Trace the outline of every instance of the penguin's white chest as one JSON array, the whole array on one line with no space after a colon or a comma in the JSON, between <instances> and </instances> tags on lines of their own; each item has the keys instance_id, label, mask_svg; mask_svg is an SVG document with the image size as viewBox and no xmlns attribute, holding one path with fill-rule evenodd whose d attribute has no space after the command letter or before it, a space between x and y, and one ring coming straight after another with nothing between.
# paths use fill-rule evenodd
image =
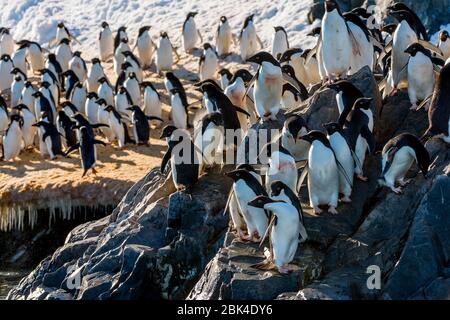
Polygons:
<instances>
[{"instance_id":1,"label":"penguin's white chest","mask_svg":"<svg viewBox=\"0 0 450 320\"><path fill-rule=\"evenodd\" d=\"M171 103L172 109L172 117L175 128L176 127L180 129L186 129L187 127L187 117L186 110L184 107L178 94L174 95L172 95Z\"/></svg>"},{"instance_id":2,"label":"penguin's white chest","mask_svg":"<svg viewBox=\"0 0 450 320\"><path fill-rule=\"evenodd\" d=\"M276 58L283 53L288 49L288 44L286 36L284 32L282 31L277 31L274 35L272 42L272 55Z\"/></svg>"},{"instance_id":3,"label":"penguin's white chest","mask_svg":"<svg viewBox=\"0 0 450 320\"><path fill-rule=\"evenodd\" d=\"M409 57L407 53L404 52L409 45L413 43L417 42L417 37L415 32L411 28L407 22L403 20L398 26L393 36L391 65L393 86L397 86L401 80L406 80L406 71L403 76L402 69L406 66Z\"/></svg>"},{"instance_id":4,"label":"penguin's white chest","mask_svg":"<svg viewBox=\"0 0 450 320\"><path fill-rule=\"evenodd\" d=\"M224 92L231 101L235 106L244 107L246 101L245 97L246 89L244 83L240 77L238 77L234 82L225 88Z\"/></svg>"},{"instance_id":5,"label":"penguin's white chest","mask_svg":"<svg viewBox=\"0 0 450 320\"><path fill-rule=\"evenodd\" d=\"M267 62L263 62L260 72L259 76L255 84L254 91L255 105L257 112L260 117L264 116L265 113L271 110L279 109L281 101L282 93L282 82L283 84L281 69L277 66L275 66Z\"/></svg>"},{"instance_id":6,"label":"penguin's white chest","mask_svg":"<svg viewBox=\"0 0 450 320\"><path fill-rule=\"evenodd\" d=\"M160 39L156 54L156 61L158 72L166 70L171 70L173 62L172 49L170 41L166 38L160 38Z\"/></svg>"},{"instance_id":7,"label":"penguin's white chest","mask_svg":"<svg viewBox=\"0 0 450 320\"><path fill-rule=\"evenodd\" d=\"M433 65L430 59L421 52L417 52L414 57L410 57L408 65L408 92L413 103L414 103L418 100L422 100L432 94L433 89L435 81L434 73L433 69Z\"/></svg>"},{"instance_id":8,"label":"penguin's white chest","mask_svg":"<svg viewBox=\"0 0 450 320\"><path fill-rule=\"evenodd\" d=\"M144 64L144 65L149 66L151 63L154 51L154 47L151 40L149 33L147 31L140 37L139 38L137 44L139 55Z\"/></svg>"},{"instance_id":9,"label":"penguin's white chest","mask_svg":"<svg viewBox=\"0 0 450 320\"><path fill-rule=\"evenodd\" d=\"M144 113L148 116L154 116L161 117L161 103L159 99L158 94L149 87L145 89L144 94Z\"/></svg>"},{"instance_id":10,"label":"penguin's white chest","mask_svg":"<svg viewBox=\"0 0 450 320\"><path fill-rule=\"evenodd\" d=\"M98 105L95 101L95 98L91 99L86 100L86 114L91 124L99 123L98 122L98 109L99 111Z\"/></svg>"},{"instance_id":11,"label":"penguin's white chest","mask_svg":"<svg viewBox=\"0 0 450 320\"><path fill-rule=\"evenodd\" d=\"M99 42L100 56L102 60L102 61L106 61L109 57L113 55L114 51L114 41L112 33L110 29L111 28L105 28L101 33Z\"/></svg>"},{"instance_id":12,"label":"penguin's white chest","mask_svg":"<svg viewBox=\"0 0 450 320\"><path fill-rule=\"evenodd\" d=\"M189 18L186 22L184 26L183 33L183 44L185 51L188 51L194 48L197 42L198 37L197 30L195 22L193 18Z\"/></svg>"},{"instance_id":13,"label":"penguin's white chest","mask_svg":"<svg viewBox=\"0 0 450 320\"><path fill-rule=\"evenodd\" d=\"M10 73L13 67L12 61L8 61L6 62L2 60L0 62L0 91L2 91L10 88L13 80L13 75Z\"/></svg>"},{"instance_id":14,"label":"penguin's white chest","mask_svg":"<svg viewBox=\"0 0 450 320\"><path fill-rule=\"evenodd\" d=\"M208 49L205 53L205 59L202 65L201 64L200 72L201 80L210 79L214 79L218 64L218 61L217 57L215 53L212 49Z\"/></svg>"},{"instance_id":15,"label":"penguin's white chest","mask_svg":"<svg viewBox=\"0 0 450 320\"><path fill-rule=\"evenodd\" d=\"M231 30L230 26L229 25L227 20L226 22L221 24L219 29L218 32L216 42L217 51L219 55L223 55L229 53L230 48L232 39Z\"/></svg>"},{"instance_id":16,"label":"penguin's white chest","mask_svg":"<svg viewBox=\"0 0 450 320\"><path fill-rule=\"evenodd\" d=\"M244 61L256 53L257 49L257 36L255 28L252 22L251 21L243 31L242 34L240 41L240 46L241 56Z\"/></svg>"},{"instance_id":17,"label":"penguin's white chest","mask_svg":"<svg viewBox=\"0 0 450 320\"><path fill-rule=\"evenodd\" d=\"M399 149L395 154L391 164L384 176L386 183L394 185L396 181L404 177L406 173L407 173L411 166L416 160L415 152L410 146L405 146ZM387 154L383 155L382 166L383 172L385 168L387 161Z\"/></svg>"},{"instance_id":18,"label":"penguin's white chest","mask_svg":"<svg viewBox=\"0 0 450 320\"><path fill-rule=\"evenodd\" d=\"M22 131L16 121L10 127L7 133L3 138L4 161L7 161L13 159L19 155L21 149L22 143Z\"/></svg>"},{"instance_id":19,"label":"penguin's white chest","mask_svg":"<svg viewBox=\"0 0 450 320\"><path fill-rule=\"evenodd\" d=\"M281 152L273 152L273 153L269 161L269 169L266 176L266 189L269 190L270 189L270 185L273 181L280 180L293 190L292 191L296 193L296 189L298 175L296 166L295 161L291 156Z\"/></svg>"}]
</instances>

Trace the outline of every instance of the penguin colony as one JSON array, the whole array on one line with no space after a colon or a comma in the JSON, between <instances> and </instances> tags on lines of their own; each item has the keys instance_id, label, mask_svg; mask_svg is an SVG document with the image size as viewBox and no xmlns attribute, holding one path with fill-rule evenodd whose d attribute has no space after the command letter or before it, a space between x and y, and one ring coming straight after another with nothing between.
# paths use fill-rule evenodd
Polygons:
<instances>
[{"instance_id":1,"label":"penguin colony","mask_svg":"<svg viewBox=\"0 0 450 320\"><path fill-rule=\"evenodd\" d=\"M161 164L161 172L170 171L176 188L191 195L200 175L223 163L223 153L236 151L237 141L224 141L224 131L240 129L245 133L255 122L274 121L279 113L295 107L322 89L334 89L340 116L334 122L321 124L324 130L309 130L306 122L301 116L288 114L279 136L268 142L261 152L270 160L264 165L239 164L225 174L234 182L224 211L229 212L238 237L244 241L262 242L269 236L270 249L265 251L266 261L254 267L265 269L275 268L281 273L289 272L288 265L293 259L299 243L308 239L298 192L306 178L310 204L316 215L326 211L337 215L339 202L350 203L355 178L368 181L363 171L366 154L375 152L373 102L346 78L366 66L372 70L384 96L394 95L402 88L407 88L412 110L427 108L429 115L429 128L421 139L407 132L391 139L382 150L382 170L378 183L399 194L409 181L404 177L414 163L426 176L431 160L422 142L435 135L450 143L450 66L444 61L450 57L450 41L447 31L440 32L438 47L429 43L427 32L416 14L404 4L396 3L387 11L396 23L371 27L372 15L363 7L342 13L336 1L325 1L325 13L320 26L309 34L317 37L316 47L306 50L290 47L286 30L280 26L275 26L272 48L266 51L256 32L255 15L247 16L238 36L233 35L227 17L219 17L214 44L204 42L195 22L196 11L188 14L182 28L182 47L187 55L200 51L197 83L192 84L202 95L201 119L195 122L195 135L188 114L190 106L183 83L171 70L180 57L167 32L161 32L156 43L152 39L149 26L142 26L132 47L125 25L113 32L107 22L102 23L98 39L99 56L89 61L83 60L81 52L71 50L73 43L78 41L63 23L59 23L50 50L31 40L14 41L8 28L0 28L0 129L3 161L14 161L23 150L37 148L42 157L52 159L79 150L84 176L90 170L95 174L96 146L114 142L122 149L129 143L148 145L150 128L162 126L166 121L161 118L161 94L144 75L154 63L157 73L162 77L171 106L170 122L162 130L161 139L166 139L168 147ZM219 61L232 54L233 44L238 48L242 61L257 67L255 75L247 69L235 70L219 69ZM189 160L179 163L175 151L181 142L188 146ZM115 83L105 75L102 64L109 63L111 57L117 79ZM38 81L31 81L31 75L39 75Z\"/></svg>"}]
</instances>

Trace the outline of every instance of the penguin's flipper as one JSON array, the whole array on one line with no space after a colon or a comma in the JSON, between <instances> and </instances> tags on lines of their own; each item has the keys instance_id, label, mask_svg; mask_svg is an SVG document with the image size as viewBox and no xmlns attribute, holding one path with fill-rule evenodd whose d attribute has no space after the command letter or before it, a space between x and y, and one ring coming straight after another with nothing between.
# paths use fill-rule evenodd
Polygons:
<instances>
[{"instance_id":1,"label":"penguin's flipper","mask_svg":"<svg viewBox=\"0 0 450 320\"><path fill-rule=\"evenodd\" d=\"M163 119L159 118L161 117L153 116L147 116L145 117L149 120L158 120L162 122L163 122Z\"/></svg>"},{"instance_id":2,"label":"penguin's flipper","mask_svg":"<svg viewBox=\"0 0 450 320\"><path fill-rule=\"evenodd\" d=\"M308 173L308 164L307 161L303 169L300 177L297 183L297 193L299 193L304 180L306 177Z\"/></svg>"},{"instance_id":3,"label":"penguin's flipper","mask_svg":"<svg viewBox=\"0 0 450 320\"><path fill-rule=\"evenodd\" d=\"M126 144L130 143L128 144L134 144L137 142L132 139L131 138L129 134L127 125L124 122L123 124L125 136L124 143Z\"/></svg>"},{"instance_id":4,"label":"penguin's flipper","mask_svg":"<svg viewBox=\"0 0 450 320\"><path fill-rule=\"evenodd\" d=\"M362 167L361 161L360 160L354 151L350 148L351 153L356 165L361 172L362 172L363 168Z\"/></svg>"},{"instance_id":5,"label":"penguin's flipper","mask_svg":"<svg viewBox=\"0 0 450 320\"><path fill-rule=\"evenodd\" d=\"M260 45L260 49L263 49L264 47L263 43L259 36L257 35L256 34L258 44Z\"/></svg>"},{"instance_id":6,"label":"penguin's flipper","mask_svg":"<svg viewBox=\"0 0 450 320\"><path fill-rule=\"evenodd\" d=\"M376 144L375 139L373 134L368 127L369 126L364 126L361 130L361 135L366 141L368 145L369 151L372 155L375 150L375 146Z\"/></svg>"},{"instance_id":7,"label":"penguin's flipper","mask_svg":"<svg viewBox=\"0 0 450 320\"><path fill-rule=\"evenodd\" d=\"M224 208L223 215L225 215L227 211L232 198L234 193L234 189L232 187L231 189L228 196L226 204Z\"/></svg>"},{"instance_id":8,"label":"penguin's flipper","mask_svg":"<svg viewBox=\"0 0 450 320\"><path fill-rule=\"evenodd\" d=\"M338 167L338 169L344 176L344 177L349 185L352 187L353 187L353 184L351 179L348 175L345 169L338 159L337 158L335 154L335 160Z\"/></svg>"},{"instance_id":9,"label":"penguin's flipper","mask_svg":"<svg viewBox=\"0 0 450 320\"><path fill-rule=\"evenodd\" d=\"M272 228L275 223L276 219L276 217L273 213L270 218L270 221L264 235L263 236L260 241L259 248L263 244L265 240L269 235Z\"/></svg>"},{"instance_id":10,"label":"penguin's flipper","mask_svg":"<svg viewBox=\"0 0 450 320\"><path fill-rule=\"evenodd\" d=\"M416 109L416 111L421 109L423 107L429 102L433 95L432 93L431 95L430 95L423 100Z\"/></svg>"},{"instance_id":11,"label":"penguin's flipper","mask_svg":"<svg viewBox=\"0 0 450 320\"><path fill-rule=\"evenodd\" d=\"M251 88L255 82L259 74L260 67L259 66L258 70L249 82L244 96L243 95L243 100L247 95L248 97L248 94Z\"/></svg>"},{"instance_id":12,"label":"penguin's flipper","mask_svg":"<svg viewBox=\"0 0 450 320\"><path fill-rule=\"evenodd\" d=\"M104 142L100 140L94 139L94 144L100 144L104 146L106 146L108 145Z\"/></svg>"},{"instance_id":13,"label":"penguin's flipper","mask_svg":"<svg viewBox=\"0 0 450 320\"><path fill-rule=\"evenodd\" d=\"M75 144L71 146L70 146L68 150L65 150L67 151L63 153L63 156L66 157L71 153L80 147L80 145L81 144L77 143Z\"/></svg>"},{"instance_id":14,"label":"penguin's flipper","mask_svg":"<svg viewBox=\"0 0 450 320\"><path fill-rule=\"evenodd\" d=\"M95 129L96 128L105 127L109 127L109 125L101 123L95 123L97 124L92 124L91 127ZM76 126L75 126L71 128L76 128ZM78 126L77 130L79 128Z\"/></svg>"},{"instance_id":15,"label":"penguin's flipper","mask_svg":"<svg viewBox=\"0 0 450 320\"><path fill-rule=\"evenodd\" d=\"M248 117L252 116L245 110L237 106L234 106L237 113L238 112L239 112L244 114Z\"/></svg>"},{"instance_id":16,"label":"penguin's flipper","mask_svg":"<svg viewBox=\"0 0 450 320\"><path fill-rule=\"evenodd\" d=\"M48 46L51 47L55 44L56 44L56 36L51 39L50 40L48 43Z\"/></svg>"},{"instance_id":17,"label":"penguin's flipper","mask_svg":"<svg viewBox=\"0 0 450 320\"><path fill-rule=\"evenodd\" d=\"M171 145L169 145L169 147L164 156L161 163L160 170L161 173L164 173L166 165L167 165L172 155L173 146Z\"/></svg>"},{"instance_id":18,"label":"penguin's flipper","mask_svg":"<svg viewBox=\"0 0 450 320\"><path fill-rule=\"evenodd\" d=\"M431 60L433 64L438 66L443 67L445 65L445 61L439 57L431 57Z\"/></svg>"}]
</instances>

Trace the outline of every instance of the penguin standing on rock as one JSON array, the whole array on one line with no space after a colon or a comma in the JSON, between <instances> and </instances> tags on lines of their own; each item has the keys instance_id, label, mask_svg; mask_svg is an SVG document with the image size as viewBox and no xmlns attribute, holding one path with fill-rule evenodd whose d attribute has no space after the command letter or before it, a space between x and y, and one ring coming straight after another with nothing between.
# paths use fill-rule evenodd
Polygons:
<instances>
[{"instance_id":1,"label":"penguin standing on rock","mask_svg":"<svg viewBox=\"0 0 450 320\"><path fill-rule=\"evenodd\" d=\"M241 57L244 62L250 57L254 55L258 51L258 47L263 48L262 43L257 34L253 21L254 15L252 14L245 19L244 24L242 28L239 36L240 46L240 51Z\"/></svg>"},{"instance_id":2,"label":"penguin standing on rock","mask_svg":"<svg viewBox=\"0 0 450 320\"><path fill-rule=\"evenodd\" d=\"M148 123L149 120L157 120L161 122L163 121L161 118L153 116L146 116L139 106L134 105L126 109L132 112L131 120L133 125L133 134L135 141L136 145L142 144L147 145L150 137L150 127Z\"/></svg>"},{"instance_id":3,"label":"penguin standing on rock","mask_svg":"<svg viewBox=\"0 0 450 320\"><path fill-rule=\"evenodd\" d=\"M244 169L238 169L224 174L233 180L233 192L238 204L241 213L247 226L247 235L241 238L244 240L257 242L261 241L268 225L268 212L262 207L256 207L248 204L256 197L259 196L267 196L267 192L254 175L250 172Z\"/></svg>"},{"instance_id":4,"label":"penguin standing on rock","mask_svg":"<svg viewBox=\"0 0 450 320\"><path fill-rule=\"evenodd\" d=\"M161 173L164 173L166 167L170 160L171 173L173 181L177 190L179 191L183 190L190 195L195 184L197 183L199 175L199 156L188 132L183 130L175 130L175 134L172 130L164 130L160 138L168 138L168 148L162 160L160 168ZM180 149L177 153L173 152L175 147L179 146L179 144L182 144ZM188 151L188 155L184 154Z\"/></svg>"},{"instance_id":5,"label":"penguin standing on rock","mask_svg":"<svg viewBox=\"0 0 450 320\"><path fill-rule=\"evenodd\" d=\"M61 141L61 136L54 124L42 120L32 125L39 128L39 138L41 144L45 144L46 148L45 151L41 149L41 155L44 156L47 152L51 160L55 160L58 155L63 155Z\"/></svg>"},{"instance_id":6,"label":"penguin standing on rock","mask_svg":"<svg viewBox=\"0 0 450 320\"><path fill-rule=\"evenodd\" d=\"M411 180L405 180L405 175L415 161L425 177L428 171L430 164L430 157L427 150L416 136L408 133L403 133L389 140L384 147L382 153L382 173L379 182L380 185L389 187L394 192L398 194L402 192L402 187L406 186ZM399 186L395 187L396 182L398 182Z\"/></svg>"},{"instance_id":7,"label":"penguin standing on rock","mask_svg":"<svg viewBox=\"0 0 450 320\"><path fill-rule=\"evenodd\" d=\"M318 207L321 205L328 205L328 213L337 214L336 208L338 204L339 190L339 173L334 152L325 134L319 131L310 131L309 133L300 137L300 139L308 141L311 145L308 156L307 167L303 170L308 170L308 186L310 202L310 206L314 209L315 214L320 215L323 211Z\"/></svg>"},{"instance_id":8,"label":"penguin standing on rock","mask_svg":"<svg viewBox=\"0 0 450 320\"><path fill-rule=\"evenodd\" d=\"M297 115L292 115L285 120L282 131L281 136L281 143L284 148L289 151L296 161L303 161L308 159L308 152L310 147L310 143L304 140L300 139L302 136L307 134L309 130L307 126L306 122L301 116Z\"/></svg>"},{"instance_id":9,"label":"penguin standing on rock","mask_svg":"<svg viewBox=\"0 0 450 320\"><path fill-rule=\"evenodd\" d=\"M230 81L229 85L224 90L225 95L229 98L233 105L238 107L247 112L250 110L247 106L247 97L246 84L250 83L253 77L249 71L245 69L239 69L235 73ZM247 131L249 124L249 119L247 115L240 112L238 115L239 120L241 129Z\"/></svg>"},{"instance_id":10,"label":"penguin standing on rock","mask_svg":"<svg viewBox=\"0 0 450 320\"><path fill-rule=\"evenodd\" d=\"M16 114L11 116L10 123L3 137L2 144L2 160L6 161L13 160L19 155L22 148L22 132L23 120L22 116Z\"/></svg>"},{"instance_id":11,"label":"penguin standing on rock","mask_svg":"<svg viewBox=\"0 0 450 320\"><path fill-rule=\"evenodd\" d=\"M137 39L136 46L138 50L139 57L143 64L143 68L149 68L152 62L153 56L156 46L156 45L152 40L149 31L151 27L149 26L144 26L139 29L139 31Z\"/></svg>"},{"instance_id":12,"label":"penguin standing on rock","mask_svg":"<svg viewBox=\"0 0 450 320\"><path fill-rule=\"evenodd\" d=\"M354 85L350 81L346 80L340 80L328 85L327 87L332 90L336 91L336 100L340 116L339 119L340 119L339 124L342 126L349 112L351 111L356 100L364 97L363 93Z\"/></svg>"},{"instance_id":13,"label":"penguin standing on rock","mask_svg":"<svg viewBox=\"0 0 450 320\"><path fill-rule=\"evenodd\" d=\"M103 146L107 146L104 142L96 139L89 133L89 129L84 126L80 128L80 137L79 142L71 146L64 155L67 156L78 148L80 153L81 159L81 163L83 170L82 178L84 177L89 169L91 169L94 176L97 172L95 168L97 158L96 151L96 144L102 144Z\"/></svg>"},{"instance_id":14,"label":"penguin standing on rock","mask_svg":"<svg viewBox=\"0 0 450 320\"><path fill-rule=\"evenodd\" d=\"M288 38L286 30L282 27L281 26L278 26L274 27L275 32L273 37L272 46L272 54L276 59L280 59L282 55L285 51L289 49L289 45Z\"/></svg>"},{"instance_id":15,"label":"penguin standing on rock","mask_svg":"<svg viewBox=\"0 0 450 320\"><path fill-rule=\"evenodd\" d=\"M111 30L108 23L105 20L101 25L101 30L99 34L99 51L100 57L103 62L105 62L111 57L114 55L114 38Z\"/></svg>"},{"instance_id":16,"label":"penguin standing on rock","mask_svg":"<svg viewBox=\"0 0 450 320\"><path fill-rule=\"evenodd\" d=\"M200 39L200 43L203 42L202 37L200 33L197 29L194 18L198 13L196 12L189 12L183 24L182 34L183 46L186 53L190 54L193 50L197 44L199 39Z\"/></svg>"},{"instance_id":17,"label":"penguin standing on rock","mask_svg":"<svg viewBox=\"0 0 450 320\"><path fill-rule=\"evenodd\" d=\"M223 58L230 54L231 50L232 37L232 33L231 28L228 22L228 20L225 16L221 16L219 25L217 29L215 37L216 37L216 46L219 57Z\"/></svg>"},{"instance_id":18,"label":"penguin standing on rock","mask_svg":"<svg viewBox=\"0 0 450 320\"><path fill-rule=\"evenodd\" d=\"M195 135L194 140L195 144L199 150L202 150L202 160L200 172L202 172L205 167L209 168L217 164L222 164L223 148L224 139L223 118L222 114L218 112L214 112L205 114L202 119L198 122L198 126L194 132Z\"/></svg>"},{"instance_id":19,"label":"penguin standing on rock","mask_svg":"<svg viewBox=\"0 0 450 320\"><path fill-rule=\"evenodd\" d=\"M450 144L450 104L448 103L450 100L450 64L446 64L441 70L438 77L431 100L430 106L428 113L429 126L424 135L424 137L435 136L440 136L446 143Z\"/></svg>"},{"instance_id":20,"label":"penguin standing on rock","mask_svg":"<svg viewBox=\"0 0 450 320\"><path fill-rule=\"evenodd\" d=\"M249 201L248 206L271 211L273 215L267 231L270 233L270 252L266 254L266 260L262 263L252 266L256 269L268 270L276 267L279 273L284 274L289 274L288 264L293 260L298 247L298 240L300 229L300 225L299 214L296 208L292 204L279 200L274 200L267 196L259 196Z\"/></svg>"},{"instance_id":21,"label":"penguin standing on rock","mask_svg":"<svg viewBox=\"0 0 450 320\"><path fill-rule=\"evenodd\" d=\"M157 73L160 74L164 71L171 71L173 64L178 62L180 59L176 50L172 45L168 36L166 32L161 32L159 39L158 45L156 51L156 65ZM173 60L173 53L176 55L177 59L175 62Z\"/></svg>"}]
</instances>

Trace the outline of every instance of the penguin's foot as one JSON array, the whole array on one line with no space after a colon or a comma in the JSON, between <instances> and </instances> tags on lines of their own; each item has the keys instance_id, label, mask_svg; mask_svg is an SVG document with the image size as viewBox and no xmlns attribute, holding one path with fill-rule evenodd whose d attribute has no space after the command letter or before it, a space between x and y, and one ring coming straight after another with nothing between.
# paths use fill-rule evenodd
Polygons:
<instances>
[{"instance_id":1,"label":"penguin's foot","mask_svg":"<svg viewBox=\"0 0 450 320\"><path fill-rule=\"evenodd\" d=\"M281 274L289 274L290 270L288 269L286 264L282 265L284 266L277 267L278 272Z\"/></svg>"},{"instance_id":2,"label":"penguin's foot","mask_svg":"<svg viewBox=\"0 0 450 320\"><path fill-rule=\"evenodd\" d=\"M95 168L90 168L92 169L92 173L93 175L97 175L98 172L97 171Z\"/></svg>"},{"instance_id":3,"label":"penguin's foot","mask_svg":"<svg viewBox=\"0 0 450 320\"><path fill-rule=\"evenodd\" d=\"M408 179L404 180L404 178L400 179L398 181L401 187L404 187L412 181L412 179Z\"/></svg>"},{"instance_id":4,"label":"penguin's foot","mask_svg":"<svg viewBox=\"0 0 450 320\"><path fill-rule=\"evenodd\" d=\"M317 216L318 215L322 214L323 210L321 209L317 206L313 206L314 212Z\"/></svg>"},{"instance_id":5,"label":"penguin's foot","mask_svg":"<svg viewBox=\"0 0 450 320\"><path fill-rule=\"evenodd\" d=\"M402 194L403 192L402 188L401 187L397 187L397 188L393 186L392 185L391 189L394 193L398 194Z\"/></svg>"},{"instance_id":6,"label":"penguin's foot","mask_svg":"<svg viewBox=\"0 0 450 320\"><path fill-rule=\"evenodd\" d=\"M351 201L350 197L347 195L343 197L340 199L341 202L346 203L350 203Z\"/></svg>"},{"instance_id":7,"label":"penguin's foot","mask_svg":"<svg viewBox=\"0 0 450 320\"><path fill-rule=\"evenodd\" d=\"M358 177L357 178L360 180L365 182L368 181L368 177L365 176L361 174L356 176Z\"/></svg>"},{"instance_id":8,"label":"penguin's foot","mask_svg":"<svg viewBox=\"0 0 450 320\"><path fill-rule=\"evenodd\" d=\"M328 212L334 215L338 214L338 213L335 207L333 206L329 206Z\"/></svg>"}]
</instances>

